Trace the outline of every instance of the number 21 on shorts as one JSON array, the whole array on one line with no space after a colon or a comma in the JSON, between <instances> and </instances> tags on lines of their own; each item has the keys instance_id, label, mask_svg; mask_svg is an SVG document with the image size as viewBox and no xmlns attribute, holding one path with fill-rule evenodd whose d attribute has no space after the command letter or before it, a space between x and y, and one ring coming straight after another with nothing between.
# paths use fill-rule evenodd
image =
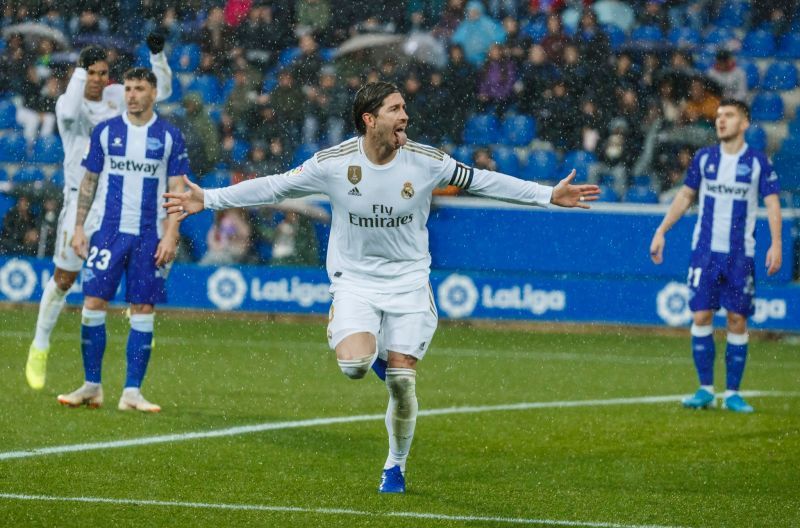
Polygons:
<instances>
[{"instance_id":1,"label":"number 21 on shorts","mask_svg":"<svg viewBox=\"0 0 800 528\"><path fill-rule=\"evenodd\" d=\"M107 249L98 250L97 246L93 246L90 250L89 255L86 262L86 266L90 268L94 267L99 270L107 270L111 257L111 252Z\"/></svg>"}]
</instances>

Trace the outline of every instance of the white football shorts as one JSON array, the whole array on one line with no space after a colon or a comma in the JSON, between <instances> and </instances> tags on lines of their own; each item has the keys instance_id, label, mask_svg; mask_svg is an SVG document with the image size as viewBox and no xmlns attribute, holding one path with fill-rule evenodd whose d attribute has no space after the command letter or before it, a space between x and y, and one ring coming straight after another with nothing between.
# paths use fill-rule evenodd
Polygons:
<instances>
[{"instance_id":1,"label":"white football shorts","mask_svg":"<svg viewBox=\"0 0 800 528\"><path fill-rule=\"evenodd\" d=\"M405 293L381 293L369 292L349 287L338 287L333 296L333 301L329 312L328 337L329 346L333 350L347 336L361 332L369 332L377 337L379 345L379 352L384 359L387 351L402 353L422 360L430 344L438 324L438 316L430 283L417 290Z\"/></svg>"},{"instance_id":2,"label":"white football shorts","mask_svg":"<svg viewBox=\"0 0 800 528\"><path fill-rule=\"evenodd\" d=\"M80 271L83 265L83 259L77 255L71 247L71 243L74 232L77 209L78 197L78 189L67 189L64 193L64 202L59 217L57 227L57 233L53 261L58 268L67 271L76 272Z\"/></svg>"}]
</instances>

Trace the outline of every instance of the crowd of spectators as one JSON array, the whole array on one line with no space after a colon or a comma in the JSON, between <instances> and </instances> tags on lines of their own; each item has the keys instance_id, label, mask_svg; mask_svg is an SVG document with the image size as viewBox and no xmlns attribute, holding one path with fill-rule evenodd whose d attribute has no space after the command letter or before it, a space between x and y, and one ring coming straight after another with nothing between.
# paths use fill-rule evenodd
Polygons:
<instances>
[{"instance_id":1,"label":"crowd of spectators","mask_svg":"<svg viewBox=\"0 0 800 528\"><path fill-rule=\"evenodd\" d=\"M217 182L220 171L236 180L283 171L319 148L339 142L355 132L348 111L356 90L365 81L380 79L397 83L407 100L412 138L452 151L464 143L464 125L475 114L493 115L500 121L519 114L535 119L536 136L514 151L523 159L527 150L551 150L560 158L575 150L587 153L594 162L585 177L609 185L619 197L641 175L667 200L681 182L694 148L714 141L713 120L720 97L751 98L745 73L736 61L743 33L759 27L779 37L797 27L798 1L740 0L357 0L117 0L9 0L4 3L0 27L38 21L62 35L75 47L90 42L110 47L111 79L118 82L126 68L141 61L142 37L154 29L163 32L177 81L172 99L159 108L178 122L186 135L194 177ZM14 95L28 149L37 135L54 133L53 104L68 80L72 48L65 48L56 36L29 41L29 35L10 33L0 54L0 92ZM334 51L350 38L366 34L395 35L430 34L444 51L443 63L385 46L356 49L340 56ZM675 28L706 34L728 4L744 4L747 9L737 32L711 46L665 38ZM217 217L207 243L266 237L252 217ZM493 144L469 150L476 165L497 168ZM278 217L269 234L273 241L297 219ZM657 28L656 39L629 37L639 28ZM241 259L253 258L256 242L236 247ZM24 235L20 243L30 250L35 243ZM206 261L219 261L210 252Z\"/></svg>"}]
</instances>

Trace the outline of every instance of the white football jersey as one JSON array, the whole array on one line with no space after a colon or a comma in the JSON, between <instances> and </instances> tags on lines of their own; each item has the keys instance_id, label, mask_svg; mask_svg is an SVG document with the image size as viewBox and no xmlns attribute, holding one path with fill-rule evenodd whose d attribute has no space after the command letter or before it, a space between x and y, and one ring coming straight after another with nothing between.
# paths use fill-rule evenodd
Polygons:
<instances>
[{"instance_id":1,"label":"white football jersey","mask_svg":"<svg viewBox=\"0 0 800 528\"><path fill-rule=\"evenodd\" d=\"M97 124L122 114L125 109L124 86L120 84L111 84L105 87L100 101L85 100L84 93L87 77L87 72L84 68L76 67L64 93L59 97L56 104L56 115L59 133L64 147L64 184L65 190L79 187L86 170L81 165L81 160L87 151L92 131ZM157 102L169 98L172 92L172 72L163 53L150 56L152 69L157 79Z\"/></svg>"},{"instance_id":2,"label":"white football jersey","mask_svg":"<svg viewBox=\"0 0 800 528\"><path fill-rule=\"evenodd\" d=\"M457 162L444 152L409 140L389 163L382 165L372 164L363 152L363 137L351 139L331 148L318 152L301 166L282 174L250 180L226 188L205 190L205 207L211 210L276 203L284 199L319 193L329 196L332 209L332 222L327 255L327 271L334 290L341 285L353 285L361 289L387 293L413 291L427 284L430 268L427 224L434 188L455 185L474 194L516 203L545 206L550 202L553 188L521 180L500 173L473 168Z\"/></svg>"}]
</instances>

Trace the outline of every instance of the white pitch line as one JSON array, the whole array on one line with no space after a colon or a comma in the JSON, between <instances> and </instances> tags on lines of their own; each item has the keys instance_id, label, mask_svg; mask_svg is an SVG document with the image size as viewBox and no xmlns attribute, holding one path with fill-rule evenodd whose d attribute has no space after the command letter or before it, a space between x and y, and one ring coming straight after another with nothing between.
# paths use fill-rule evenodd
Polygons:
<instances>
[{"instance_id":1,"label":"white pitch line","mask_svg":"<svg viewBox=\"0 0 800 528\"><path fill-rule=\"evenodd\" d=\"M55 502L70 502L121 505L152 506L243 511L255 511L289 513L304 513L328 515L343 515L373 517L389 517L457 522L488 522L527 525L603 528L682 528L677 526L651 525L634 525L611 522L579 521L464 515L453 515L429 513L391 511L387 512L373 512L336 508L314 508L287 506L211 503L125 499L116 499L97 497L61 497L55 496L0 493L0 499Z\"/></svg>"},{"instance_id":2,"label":"white pitch line","mask_svg":"<svg viewBox=\"0 0 800 528\"><path fill-rule=\"evenodd\" d=\"M155 444L232 436L269 431L379 420L385 420L385 414L373 414L274 422L207 431L171 434L103 442L74 444L0 453L0 460L6 460L75 452L132 447ZM423 410L418 413L419 417L459 414L555 408L590 407L599 406L642 404L653 404L680 401L686 395L668 395L644 397L544 402L528 402L483 406L465 406ZM800 396L800 393L768 391L742 391L742 395L750 397L779 396Z\"/></svg>"}]
</instances>

